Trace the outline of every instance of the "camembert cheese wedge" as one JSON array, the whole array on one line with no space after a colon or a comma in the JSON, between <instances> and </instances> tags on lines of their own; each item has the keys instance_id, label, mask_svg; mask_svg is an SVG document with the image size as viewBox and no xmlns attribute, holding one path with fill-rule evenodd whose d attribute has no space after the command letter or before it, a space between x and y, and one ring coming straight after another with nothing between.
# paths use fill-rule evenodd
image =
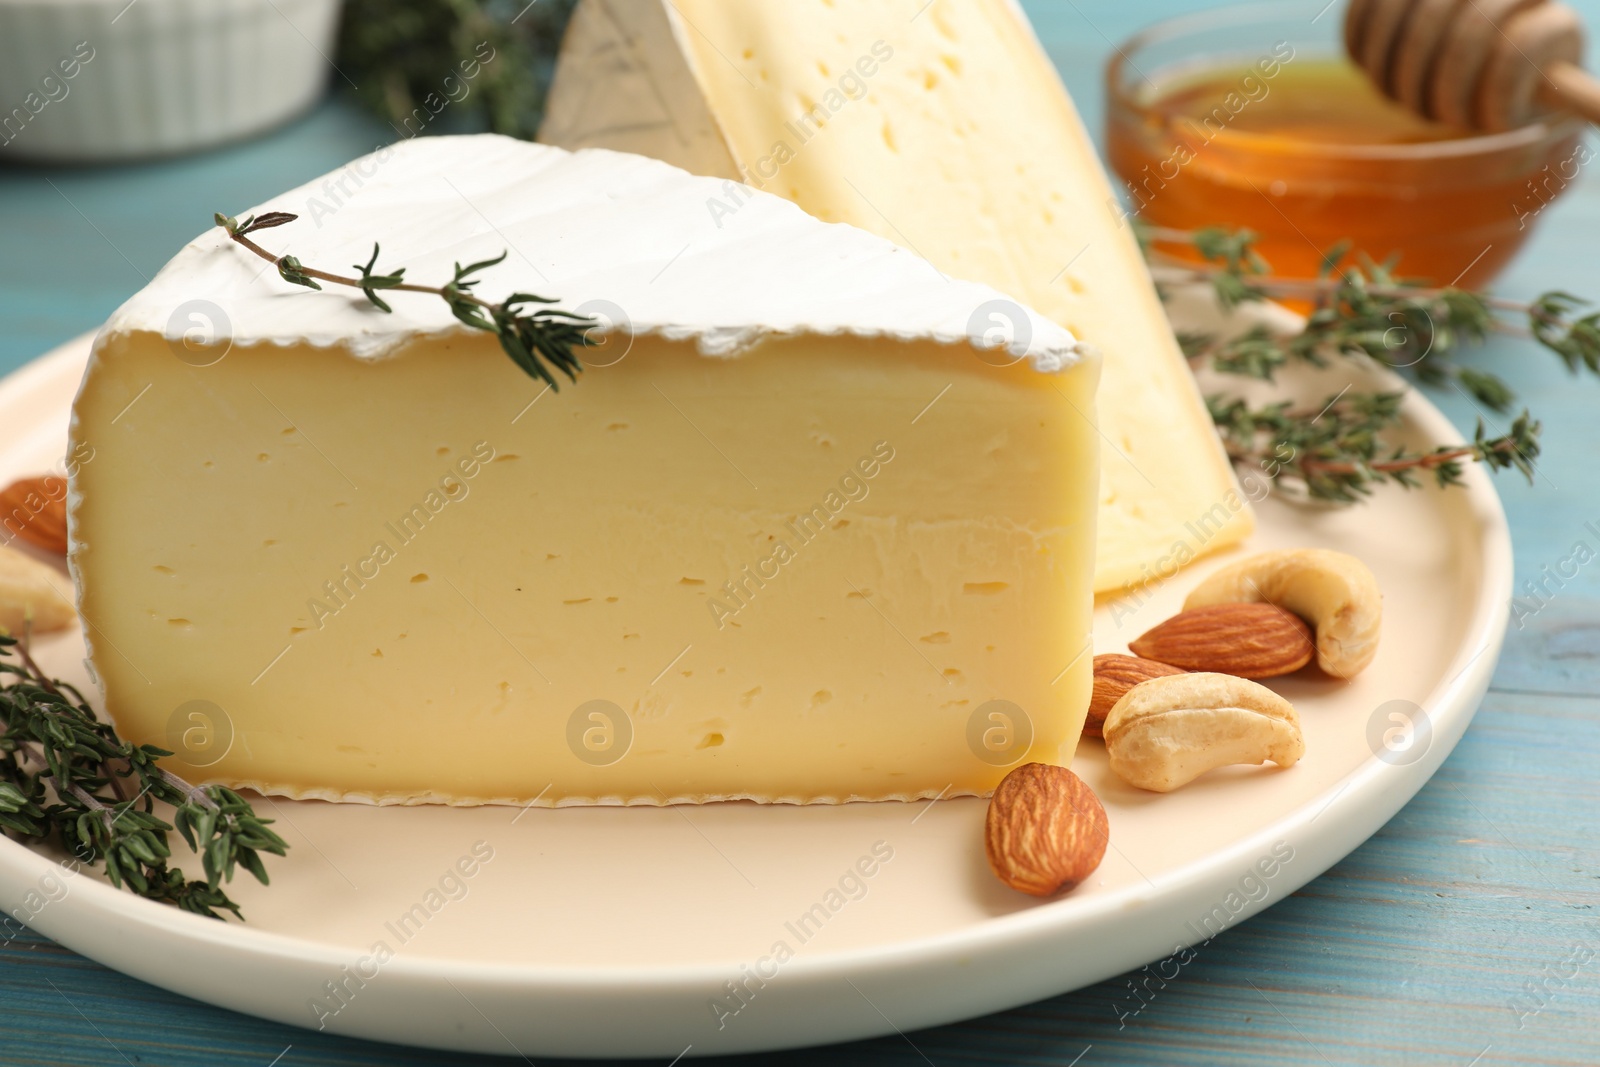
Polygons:
<instances>
[{"instance_id":1,"label":"camembert cheese wedge","mask_svg":"<svg viewBox=\"0 0 1600 1067\"><path fill-rule=\"evenodd\" d=\"M406 267L408 281L442 285L457 264L510 255L480 276L486 299L534 291L608 323L577 382L547 391L431 294L391 293L386 315L350 289L297 289L215 228L189 245L102 330L74 409L72 436L97 454L71 481L71 561L95 671L120 734L169 749L184 776L295 797L394 803L832 802L987 794L1017 762L1071 760L1087 704L1098 435L1092 418L1098 361L1064 329L978 284L953 280L894 244L848 226L823 224L781 198L756 193L719 226L705 207L725 186L648 158L472 136L403 142L255 209L301 216L254 239L309 266L339 271L381 247L380 268ZM993 348L996 313L1014 329Z\"/></svg>"},{"instance_id":2,"label":"camembert cheese wedge","mask_svg":"<svg viewBox=\"0 0 1600 1067\"><path fill-rule=\"evenodd\" d=\"M1239 491L1125 218L1070 99L1015 0L758 0L582 0L569 27L540 139L569 148L605 147L653 155L698 173L732 180L705 208L729 226L752 189L787 197L821 219L857 225L913 250L953 277L986 283L1023 300L1105 354L1099 418L1104 432L1096 584L1102 592L1161 582L1196 557L1242 540L1254 526L1250 506Z\"/></svg>"}]
</instances>

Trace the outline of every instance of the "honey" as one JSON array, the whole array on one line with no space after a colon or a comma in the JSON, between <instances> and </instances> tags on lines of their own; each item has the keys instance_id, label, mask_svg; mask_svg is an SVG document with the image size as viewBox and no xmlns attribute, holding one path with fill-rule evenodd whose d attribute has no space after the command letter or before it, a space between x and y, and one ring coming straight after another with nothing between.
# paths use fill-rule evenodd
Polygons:
<instances>
[{"instance_id":1,"label":"honey","mask_svg":"<svg viewBox=\"0 0 1600 1067\"><path fill-rule=\"evenodd\" d=\"M1123 182L1125 203L1147 223L1185 231L1214 225L1255 230L1262 238L1258 248L1277 273L1294 276L1316 275L1326 250L1345 240L1377 262L1395 260L1402 276L1478 288L1500 271L1529 236L1533 222L1594 155L1581 141L1576 123L1542 124L1503 134L1482 135L1427 121L1381 95L1359 70L1342 58L1297 54L1294 45L1281 42L1249 63L1185 64L1119 85L1123 64L1113 63L1107 134L1110 165Z\"/></svg>"}]
</instances>

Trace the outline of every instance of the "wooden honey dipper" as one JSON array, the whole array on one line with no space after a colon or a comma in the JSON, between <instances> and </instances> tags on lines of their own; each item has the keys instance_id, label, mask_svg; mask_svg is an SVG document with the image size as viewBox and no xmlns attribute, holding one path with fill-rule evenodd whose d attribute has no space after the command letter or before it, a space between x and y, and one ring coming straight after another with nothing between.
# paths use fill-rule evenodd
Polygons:
<instances>
[{"instance_id":1,"label":"wooden honey dipper","mask_svg":"<svg viewBox=\"0 0 1600 1067\"><path fill-rule=\"evenodd\" d=\"M1547 0L1350 0L1344 26L1346 52L1387 96L1431 119L1469 129L1501 131L1525 125L1552 110L1574 112L1600 125L1600 81L1581 68L1584 29L1577 13L1565 5Z\"/></svg>"}]
</instances>

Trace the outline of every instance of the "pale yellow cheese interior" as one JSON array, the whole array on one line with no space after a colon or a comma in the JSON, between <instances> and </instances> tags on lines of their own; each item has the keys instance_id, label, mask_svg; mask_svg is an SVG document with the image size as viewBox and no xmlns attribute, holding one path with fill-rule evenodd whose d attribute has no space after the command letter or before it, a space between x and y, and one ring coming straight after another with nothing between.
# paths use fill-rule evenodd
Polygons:
<instances>
[{"instance_id":1,"label":"pale yellow cheese interior","mask_svg":"<svg viewBox=\"0 0 1600 1067\"><path fill-rule=\"evenodd\" d=\"M307 347L236 347L212 367L189 366L158 336L113 336L93 361L76 408L75 437L97 448L75 484L74 559L94 661L118 730L127 740L174 748L180 774L296 796L413 801L659 802L733 797L804 802L987 793L1023 757L1066 764L1076 745L1087 700L1096 449L1093 360L1056 375L984 363L969 347L815 336L768 343L735 359L705 358L688 345L641 337L625 359L544 396L487 338L421 341L378 361ZM1020 711L1025 723L974 715L995 700ZM1010 732L1031 732L1032 747L995 754Z\"/></svg>"},{"instance_id":2,"label":"pale yellow cheese interior","mask_svg":"<svg viewBox=\"0 0 1600 1067\"><path fill-rule=\"evenodd\" d=\"M702 173L718 172L794 201L819 218L863 227L920 254L950 275L991 285L1063 324L1105 355L1099 402L1103 447L1096 588L1110 590L1170 577L1184 562L1244 538L1253 524L1161 307L1138 249L1071 101L1015 6L1005 0L762 0L674 0L666 6L679 33L661 32L661 0L585 0L568 38L542 139L569 147L593 145L652 153ZM739 191L734 187L707 209L727 229L739 226ZM720 169L708 145L708 125L720 132L729 153ZM687 64L699 89L685 87Z\"/></svg>"}]
</instances>

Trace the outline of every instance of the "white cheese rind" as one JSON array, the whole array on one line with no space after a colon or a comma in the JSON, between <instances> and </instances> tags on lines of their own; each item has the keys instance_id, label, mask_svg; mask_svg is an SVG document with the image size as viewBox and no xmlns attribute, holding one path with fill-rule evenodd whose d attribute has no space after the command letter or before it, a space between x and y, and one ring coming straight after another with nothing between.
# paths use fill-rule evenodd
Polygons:
<instances>
[{"instance_id":1,"label":"white cheese rind","mask_svg":"<svg viewBox=\"0 0 1600 1067\"><path fill-rule=\"evenodd\" d=\"M1080 347L1070 333L985 286L951 280L894 244L854 228L820 223L780 197L762 194L750 198L734 221L721 225L706 205L724 196L724 183L697 177L657 160L600 149L575 152L491 135L425 138L397 143L236 216L289 211L298 221L253 235L259 244L335 274L367 259L380 242L379 270L404 266L409 283L444 285L455 265L507 255L505 261L481 273L478 294L492 300L519 291L558 298L563 309L592 308L611 327L606 308L621 309L633 334L692 340L707 356L732 356L768 337L848 334L968 344L974 311L1001 300L1027 321L1002 341L1045 373L1073 363ZM112 315L102 334L152 332L178 343L199 328L209 340L336 347L362 358L381 358L413 338L469 334L442 300L422 294L390 294L391 314L381 313L354 290L331 286L318 293L280 280L265 261L236 246L219 226L190 242L147 286Z\"/></svg>"}]
</instances>

